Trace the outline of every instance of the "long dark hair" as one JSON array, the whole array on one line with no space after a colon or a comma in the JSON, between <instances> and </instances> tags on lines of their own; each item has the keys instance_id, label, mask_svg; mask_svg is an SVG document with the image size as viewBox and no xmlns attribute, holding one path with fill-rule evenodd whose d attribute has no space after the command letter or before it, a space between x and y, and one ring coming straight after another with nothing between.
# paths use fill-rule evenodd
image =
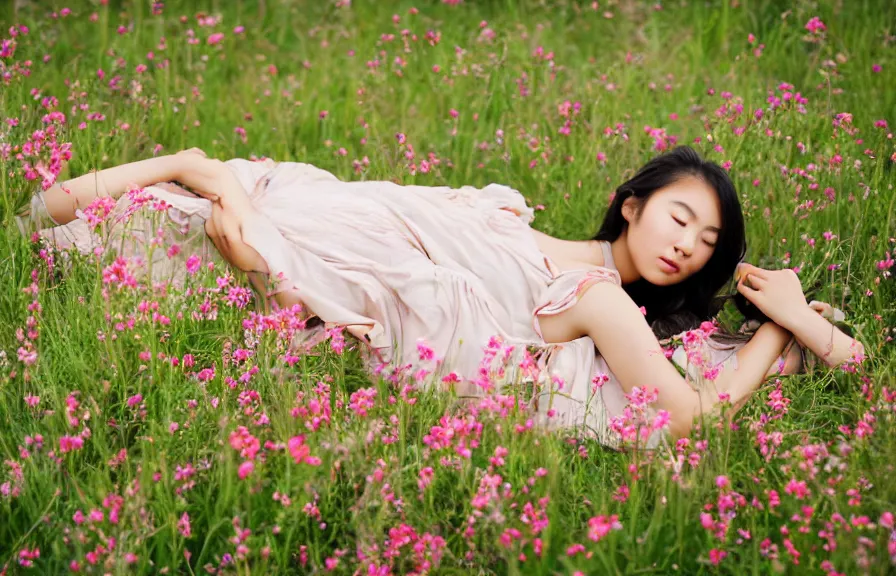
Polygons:
<instances>
[{"instance_id":1,"label":"long dark hair","mask_svg":"<svg viewBox=\"0 0 896 576\"><path fill-rule=\"evenodd\" d=\"M638 217L650 197L658 190L689 176L701 179L716 191L721 209L721 229L712 256L703 268L681 283L669 286L658 286L641 279L625 285L624 289L635 302L646 309L646 319L659 339L698 327L700 323L716 316L731 296L719 295L719 291L732 280L737 265L746 254L745 228L742 210L734 185L725 170L713 162L705 160L689 146L680 146L651 160L630 179L617 188L613 200L594 240L613 242L623 233L627 225L622 213L623 202L630 197L638 198L636 213ZM764 315L737 293L733 298L738 309L747 319L765 320Z\"/></svg>"}]
</instances>

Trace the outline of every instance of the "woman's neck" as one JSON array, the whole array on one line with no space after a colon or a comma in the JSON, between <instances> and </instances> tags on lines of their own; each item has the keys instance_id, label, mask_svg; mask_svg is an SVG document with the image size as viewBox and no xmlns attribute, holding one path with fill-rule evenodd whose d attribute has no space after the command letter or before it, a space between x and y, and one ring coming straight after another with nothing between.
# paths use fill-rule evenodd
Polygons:
<instances>
[{"instance_id":1,"label":"woman's neck","mask_svg":"<svg viewBox=\"0 0 896 576\"><path fill-rule=\"evenodd\" d=\"M610 244L611 251L616 269L619 273L622 284L627 284L640 279L640 275L634 265L628 248L626 232L623 232L617 239Z\"/></svg>"}]
</instances>

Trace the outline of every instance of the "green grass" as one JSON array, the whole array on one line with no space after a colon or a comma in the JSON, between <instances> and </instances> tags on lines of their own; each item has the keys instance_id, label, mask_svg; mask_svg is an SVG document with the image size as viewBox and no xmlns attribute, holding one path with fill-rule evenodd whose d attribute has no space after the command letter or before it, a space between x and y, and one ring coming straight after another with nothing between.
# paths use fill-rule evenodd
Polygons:
<instances>
[{"instance_id":1,"label":"green grass","mask_svg":"<svg viewBox=\"0 0 896 576\"><path fill-rule=\"evenodd\" d=\"M399 574L422 570L442 574L892 573L896 561L894 384L896 319L893 273L877 265L896 252L895 5L890 2L668 2L599 2L468 1L456 6L435 2L236 2L167 2L158 16L149 2L71 3L72 15L52 17L50 2L2 3L0 42L13 24L29 26L10 57L0 58L0 279L0 488L0 573L63 574L75 562L82 573L320 573L336 557L335 574L368 573L368 564ZM843 308L870 355L858 374L823 370L782 379L780 390L790 402L784 415L771 409L772 381L737 415L735 430L709 420L695 433L676 474L674 453L611 452L589 440L514 428L527 420L526 413L484 414L469 459L423 441L453 408L451 397L377 382L375 404L363 418L349 409L350 394L369 386L354 348L338 356L326 343L291 367L284 366L277 335L264 333L252 359L225 365L226 349L248 348L241 323L249 311L228 307L216 292L124 292L102 297L102 263L86 257L53 269L12 221L40 182L27 180L19 153L48 112L40 98L53 96L67 120L57 125L57 142L73 145L60 179L105 167L195 146L218 158L262 156L313 163L345 179L392 179L405 183L460 186L503 182L521 191L538 211L534 226L555 236L582 240L594 235L612 190L656 152L648 125L730 167L747 215L750 262L769 267L800 266L803 286L822 285L815 297ZM241 457L230 438L240 425L262 442L252 474L239 480ZM157 302L172 324L137 321L133 328L115 329L145 299ZM404 133L421 161L431 151L441 164L412 175L395 134ZM283 447L300 433L321 465L296 464ZM589 519L617 514L622 526L597 541L589 539ZM782 82L809 100L802 111L791 101L771 111L768 95L783 96ZM497 473L501 484L481 511L473 506L483 478ZM701 525L702 511L720 521L719 505L733 513L719 537ZM558 106L567 101L582 105L565 137ZM22 338L34 340L39 359L28 367L17 358ZM60 438L91 432L80 449L60 454ZM190 317L208 295L219 309L214 320ZM191 278L192 287L214 288L217 270ZM812 36L803 26L815 15L826 24L824 35ZM173 367L159 355L196 358L193 368ZM315 431L304 425L315 406L328 416ZM225 383L254 367L260 370L235 390ZM29 312L31 276L34 270L40 311ZM416 483L427 466L434 470L433 482L422 492ZM786 487L804 481L810 493L803 500ZM215 377L202 383L190 374L213 366ZM499 445L508 450L502 467L489 463ZM853 114L846 129L832 126L838 113ZM200 13L221 17L214 26L199 26ZM36 318L37 338L26 335L29 315ZM183 514L190 516L190 536L177 527ZM75 520L102 509L102 521ZM215 31L225 35L217 46L205 41ZM39 548L30 570L23 555ZM769 507L771 491L780 494L780 506ZM613 497L625 485L628 499ZM233 131L245 127L246 143Z\"/></svg>"}]
</instances>

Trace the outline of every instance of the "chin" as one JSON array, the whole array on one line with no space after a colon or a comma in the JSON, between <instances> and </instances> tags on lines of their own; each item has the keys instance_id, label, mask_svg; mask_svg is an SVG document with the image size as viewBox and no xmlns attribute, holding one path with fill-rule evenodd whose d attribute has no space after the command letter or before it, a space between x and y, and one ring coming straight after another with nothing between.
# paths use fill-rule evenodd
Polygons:
<instances>
[{"instance_id":1,"label":"chin","mask_svg":"<svg viewBox=\"0 0 896 576\"><path fill-rule=\"evenodd\" d=\"M640 275L642 278L651 284L658 286L671 286L680 283L685 279L680 272L673 275L668 274L661 270L657 269L652 269L648 273Z\"/></svg>"},{"instance_id":2,"label":"chin","mask_svg":"<svg viewBox=\"0 0 896 576\"><path fill-rule=\"evenodd\" d=\"M660 273L655 276L654 278L644 277L648 282L657 286L671 286L679 283L684 280L678 276L672 276Z\"/></svg>"}]
</instances>

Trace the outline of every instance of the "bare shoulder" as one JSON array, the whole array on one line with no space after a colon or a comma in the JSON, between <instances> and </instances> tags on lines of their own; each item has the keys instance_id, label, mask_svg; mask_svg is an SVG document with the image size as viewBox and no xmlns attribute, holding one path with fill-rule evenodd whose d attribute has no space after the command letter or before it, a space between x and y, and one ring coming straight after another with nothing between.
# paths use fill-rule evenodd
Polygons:
<instances>
[{"instance_id":1,"label":"bare shoulder","mask_svg":"<svg viewBox=\"0 0 896 576\"><path fill-rule=\"evenodd\" d=\"M640 321L647 325L637 306L620 285L608 282L596 282L584 290L574 305L558 314L538 316L539 326L546 342L568 342L584 336L593 336L598 327L614 326L618 328L632 321Z\"/></svg>"},{"instance_id":2,"label":"bare shoulder","mask_svg":"<svg viewBox=\"0 0 896 576\"><path fill-rule=\"evenodd\" d=\"M531 228L532 235L540 251L551 260L553 264L561 270L586 269L598 265L604 265L603 257L600 249L595 250L594 240L567 240L554 237L535 229Z\"/></svg>"},{"instance_id":3,"label":"bare shoulder","mask_svg":"<svg viewBox=\"0 0 896 576\"><path fill-rule=\"evenodd\" d=\"M547 255L554 259L564 259L562 254L568 250L567 246L569 242L549 235L534 228L530 228L532 234L540 250Z\"/></svg>"}]
</instances>

